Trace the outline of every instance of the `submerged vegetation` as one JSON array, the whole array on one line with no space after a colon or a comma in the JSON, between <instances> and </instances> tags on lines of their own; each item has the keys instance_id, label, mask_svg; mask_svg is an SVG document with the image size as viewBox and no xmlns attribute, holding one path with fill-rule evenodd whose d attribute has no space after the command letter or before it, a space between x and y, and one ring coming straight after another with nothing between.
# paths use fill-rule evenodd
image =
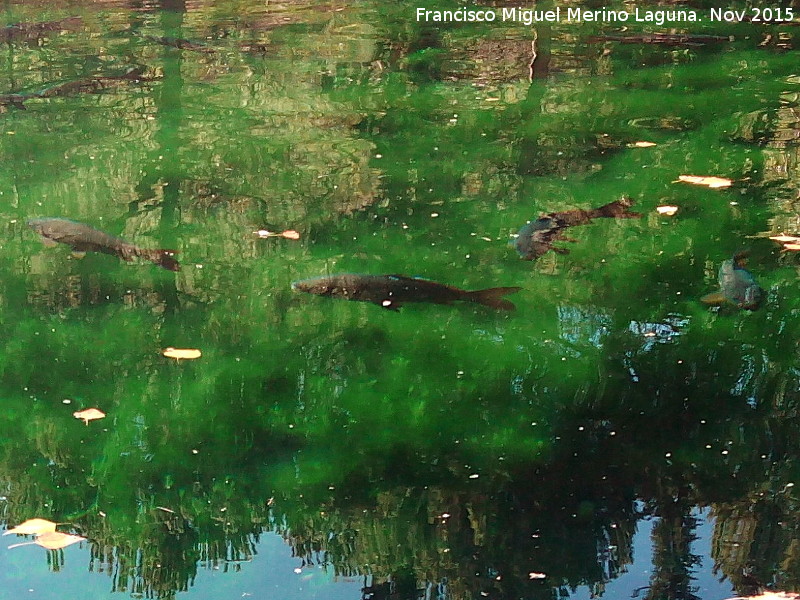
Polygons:
<instances>
[{"instance_id":1,"label":"submerged vegetation","mask_svg":"<svg viewBox=\"0 0 800 600\"><path fill-rule=\"evenodd\" d=\"M45 548L54 570L77 545L90 549L89 569L109 573L112 590L166 599L192 587L201 568L231 568L253 559L264 532L279 532L305 567L321 564L337 575L369 577L364 598L554 598L585 589L598 596L624 578L635 561L653 562L643 599L704 597L696 578L713 571L729 580L718 588L743 595L800 587L797 406L800 390L798 255L789 246L800 234L798 29L791 23L679 23L668 31L623 31L614 23L418 23L409 3L127 2L70 3L70 11L28 1L4 8L5 67L0 75L0 217L6 233L0 258L0 385L7 432L0 442L0 520ZM515 312L416 303L394 312L355 302L318 302L292 291L291 282L340 273L405 274L467 290L514 289ZM122 243L163 267L45 249L25 222L43 214L89 223L111 253L127 260ZM717 270L739 253L745 247L761 293L752 312L707 308L699 299L723 279ZM522 261L509 243L522 226L553 222L543 246ZM627 196L638 218L592 220L601 210ZM714 519L711 552L699 557L696 532L711 514ZM634 538L652 520L652 557L633 555ZM568 254L548 251L566 227L581 224ZM163 247L179 253L182 268L144 250ZM67 556L71 577L82 567Z\"/></svg>"}]
</instances>

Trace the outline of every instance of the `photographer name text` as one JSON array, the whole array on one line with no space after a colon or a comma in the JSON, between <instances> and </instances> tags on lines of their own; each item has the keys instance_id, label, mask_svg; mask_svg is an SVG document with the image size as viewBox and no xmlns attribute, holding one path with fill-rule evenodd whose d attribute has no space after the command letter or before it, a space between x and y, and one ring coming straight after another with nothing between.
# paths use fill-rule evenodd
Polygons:
<instances>
[{"instance_id":1,"label":"photographer name text","mask_svg":"<svg viewBox=\"0 0 800 600\"><path fill-rule=\"evenodd\" d=\"M516 7L507 7L500 9L475 9L463 8L452 10L434 10L419 6L416 10L416 22L444 23L448 22L467 23L515 22L527 25L532 25L537 23L588 22L616 23L639 22L660 25L675 22L699 22L704 21L769 23L792 21L794 17L792 8L760 8L738 9L712 8L707 11L686 10L648 9L637 8L633 11L602 9L592 10L571 7L567 8L558 7L548 10L539 10Z\"/></svg>"}]
</instances>

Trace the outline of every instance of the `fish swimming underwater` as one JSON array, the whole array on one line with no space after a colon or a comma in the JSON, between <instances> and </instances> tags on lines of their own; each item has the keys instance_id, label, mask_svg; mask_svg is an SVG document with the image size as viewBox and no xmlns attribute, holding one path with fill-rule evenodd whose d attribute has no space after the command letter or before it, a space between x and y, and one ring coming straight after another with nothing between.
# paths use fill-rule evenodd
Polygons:
<instances>
[{"instance_id":1,"label":"fish swimming underwater","mask_svg":"<svg viewBox=\"0 0 800 600\"><path fill-rule=\"evenodd\" d=\"M31 97L46 98L70 96L83 93L97 93L108 89L117 87L127 82L139 83L153 80L153 78L144 76L145 67L133 66L121 75L107 76L93 76L81 79L64 82L49 86L31 95Z\"/></svg>"},{"instance_id":2,"label":"fish swimming underwater","mask_svg":"<svg viewBox=\"0 0 800 600\"><path fill-rule=\"evenodd\" d=\"M631 199L623 196L620 200L614 201L598 208L588 210L576 209L568 211L548 213L536 220L529 222L519 230L516 238L510 243L524 260L535 260L550 250L562 254L569 254L569 249L553 246L554 241L564 241L575 242L575 240L563 236L563 230L573 226L587 224L596 218L639 218L641 214L628 210L633 203Z\"/></svg>"},{"instance_id":3,"label":"fish swimming underwater","mask_svg":"<svg viewBox=\"0 0 800 600\"><path fill-rule=\"evenodd\" d=\"M31 98L38 97L36 94L16 93L0 95L0 106L13 106L13 107L21 110L25 110L24 102Z\"/></svg>"},{"instance_id":4,"label":"fish swimming underwater","mask_svg":"<svg viewBox=\"0 0 800 600\"><path fill-rule=\"evenodd\" d=\"M737 253L734 257L723 262L719 270L718 279L721 291L706 295L701 298L701 302L710 305L732 304L739 308L753 311L759 308L765 298L765 291L759 286L750 272L744 268L746 257L746 253Z\"/></svg>"},{"instance_id":5,"label":"fish swimming underwater","mask_svg":"<svg viewBox=\"0 0 800 600\"><path fill-rule=\"evenodd\" d=\"M469 291L428 280L400 275L382 275L338 274L339 275L324 276L293 282L292 289L317 295L374 303L390 310L398 310L404 303L415 302L427 302L441 304L450 304L456 301L472 302L498 309L510 311L515 309L514 304L502 297L520 291L521 287L500 287Z\"/></svg>"},{"instance_id":6,"label":"fish swimming underwater","mask_svg":"<svg viewBox=\"0 0 800 600\"><path fill-rule=\"evenodd\" d=\"M136 258L142 258L170 271L180 271L180 265L174 257L176 252L172 250L141 248L122 239L111 235L82 223L60 218L39 218L27 220L27 225L40 235L44 244L53 246L57 243L61 243L71 246L74 252L80 253L87 252L98 252L116 256L126 261L130 261Z\"/></svg>"},{"instance_id":7,"label":"fish swimming underwater","mask_svg":"<svg viewBox=\"0 0 800 600\"><path fill-rule=\"evenodd\" d=\"M11 106L18 109L25 110L25 102L32 99L51 98L75 95L81 93L96 93L117 87L126 82L142 82L153 81L154 77L144 77L144 67L132 67L123 74L114 76L96 76L54 84L33 92L22 92L0 95L0 106Z\"/></svg>"},{"instance_id":8,"label":"fish swimming underwater","mask_svg":"<svg viewBox=\"0 0 800 600\"><path fill-rule=\"evenodd\" d=\"M74 16L54 21L29 23L29 22L17 23L0 28L0 42L6 43L21 39L34 40L44 36L48 33L63 31L74 31L84 24L82 18L78 16Z\"/></svg>"},{"instance_id":9,"label":"fish swimming underwater","mask_svg":"<svg viewBox=\"0 0 800 600\"><path fill-rule=\"evenodd\" d=\"M216 50L204 44L181 38L155 36L151 35L142 35L142 37L148 40L162 45L184 50L189 50L208 54L215 53Z\"/></svg>"}]
</instances>

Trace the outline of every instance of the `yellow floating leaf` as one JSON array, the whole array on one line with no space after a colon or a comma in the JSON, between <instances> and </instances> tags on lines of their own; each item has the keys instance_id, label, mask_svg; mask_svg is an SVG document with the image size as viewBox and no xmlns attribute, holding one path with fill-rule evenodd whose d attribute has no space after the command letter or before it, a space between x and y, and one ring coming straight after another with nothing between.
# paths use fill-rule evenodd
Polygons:
<instances>
[{"instance_id":1,"label":"yellow floating leaf","mask_svg":"<svg viewBox=\"0 0 800 600\"><path fill-rule=\"evenodd\" d=\"M85 540L86 538L76 535L67 534L55 531L36 536L35 543L45 548L53 550L60 549L75 543Z\"/></svg>"},{"instance_id":2,"label":"yellow floating leaf","mask_svg":"<svg viewBox=\"0 0 800 600\"><path fill-rule=\"evenodd\" d=\"M170 358L181 359L196 359L202 356L202 352L198 349L177 349L172 347L168 347L162 351L163 356Z\"/></svg>"},{"instance_id":3,"label":"yellow floating leaf","mask_svg":"<svg viewBox=\"0 0 800 600\"><path fill-rule=\"evenodd\" d=\"M292 230L286 230L282 232L272 232L264 229L253 232L261 238L280 237L295 240L300 239L300 235L298 231Z\"/></svg>"},{"instance_id":4,"label":"yellow floating leaf","mask_svg":"<svg viewBox=\"0 0 800 600\"><path fill-rule=\"evenodd\" d=\"M628 147L642 148L646 148L656 146L657 144L653 142L645 141L638 141L628 145L630 146Z\"/></svg>"},{"instance_id":5,"label":"yellow floating leaf","mask_svg":"<svg viewBox=\"0 0 800 600\"><path fill-rule=\"evenodd\" d=\"M26 521L15 527L3 533L3 535L13 534L24 535L36 535L55 531L56 524L48 520L38 518L34 518Z\"/></svg>"},{"instance_id":6,"label":"yellow floating leaf","mask_svg":"<svg viewBox=\"0 0 800 600\"><path fill-rule=\"evenodd\" d=\"M775 236L770 236L769 239L780 242L787 243L800 243L800 237L783 234Z\"/></svg>"},{"instance_id":7,"label":"yellow floating leaf","mask_svg":"<svg viewBox=\"0 0 800 600\"><path fill-rule=\"evenodd\" d=\"M50 550L54 550L61 549L75 543L85 540L82 536L67 534L56 531L48 531L38 535L34 541L15 544L8 546L9 549L28 545L35 544Z\"/></svg>"},{"instance_id":8,"label":"yellow floating leaf","mask_svg":"<svg viewBox=\"0 0 800 600\"><path fill-rule=\"evenodd\" d=\"M687 183L706 186L713 189L730 187L734 182L730 179L713 176L680 175L677 181Z\"/></svg>"},{"instance_id":9,"label":"yellow floating leaf","mask_svg":"<svg viewBox=\"0 0 800 600\"><path fill-rule=\"evenodd\" d=\"M77 411L72 414L76 418L84 420L87 426L90 420L94 420L103 418L107 415L98 409L94 408L91 408L80 411Z\"/></svg>"},{"instance_id":10,"label":"yellow floating leaf","mask_svg":"<svg viewBox=\"0 0 800 600\"><path fill-rule=\"evenodd\" d=\"M657 212L662 215L671 216L675 215L678 211L679 207L671 205L663 205L656 208Z\"/></svg>"}]
</instances>

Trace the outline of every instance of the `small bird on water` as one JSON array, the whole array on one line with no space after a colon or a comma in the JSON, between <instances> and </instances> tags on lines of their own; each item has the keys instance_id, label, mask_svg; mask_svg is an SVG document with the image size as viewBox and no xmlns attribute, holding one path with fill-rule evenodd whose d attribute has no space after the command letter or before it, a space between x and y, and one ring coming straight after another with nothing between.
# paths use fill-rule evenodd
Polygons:
<instances>
[{"instance_id":1,"label":"small bird on water","mask_svg":"<svg viewBox=\"0 0 800 600\"><path fill-rule=\"evenodd\" d=\"M135 258L141 258L149 261L167 270L180 271L180 265L174 257L176 252L172 250L141 248L121 238L109 234L82 223L62 218L36 218L27 220L27 225L40 235L44 245L54 246L58 243L66 244L71 247L74 253L97 252L113 255L130 262Z\"/></svg>"},{"instance_id":2,"label":"small bird on water","mask_svg":"<svg viewBox=\"0 0 800 600\"><path fill-rule=\"evenodd\" d=\"M470 291L424 279L399 275L336 274L297 281L292 283L292 289L317 295L374 303L387 309L397 311L404 303L415 302L427 302L441 304L450 304L457 301L473 302L501 310L511 311L515 309L514 304L502 297L519 291L522 287L499 287Z\"/></svg>"}]
</instances>

